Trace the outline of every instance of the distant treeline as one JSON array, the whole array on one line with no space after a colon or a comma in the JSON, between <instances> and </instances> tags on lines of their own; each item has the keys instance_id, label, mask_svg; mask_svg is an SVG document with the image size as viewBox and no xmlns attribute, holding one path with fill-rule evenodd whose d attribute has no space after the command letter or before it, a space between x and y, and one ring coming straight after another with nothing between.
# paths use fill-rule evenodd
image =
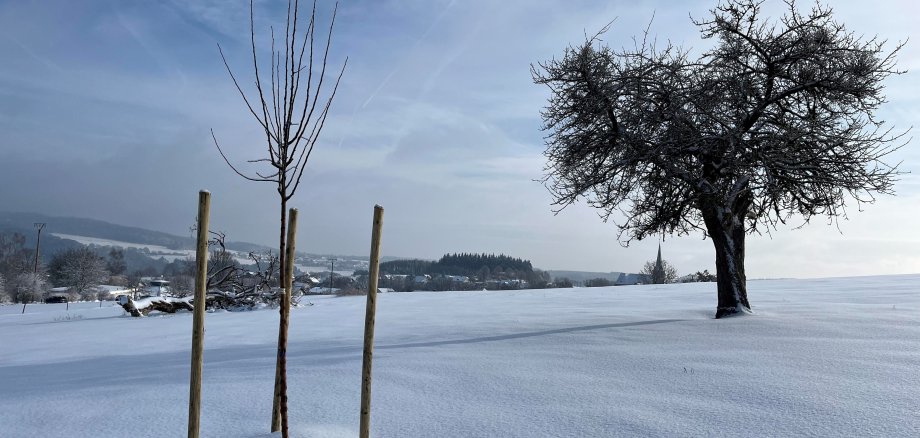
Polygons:
<instances>
[{"instance_id":1,"label":"distant treeline","mask_svg":"<svg viewBox=\"0 0 920 438\"><path fill-rule=\"evenodd\" d=\"M401 260L397 260L384 262L379 263L380 274L409 275L424 275L429 272L434 262L430 261L415 259L405 259Z\"/></svg>"},{"instance_id":2,"label":"distant treeline","mask_svg":"<svg viewBox=\"0 0 920 438\"><path fill-rule=\"evenodd\" d=\"M415 259L409 260L397 260L380 263L380 270L381 274L406 275L450 275L484 277L505 273L513 273L515 277L522 277L533 272L533 268L530 261L512 257L502 254L498 255L492 254L453 253L445 255L435 262Z\"/></svg>"}]
</instances>

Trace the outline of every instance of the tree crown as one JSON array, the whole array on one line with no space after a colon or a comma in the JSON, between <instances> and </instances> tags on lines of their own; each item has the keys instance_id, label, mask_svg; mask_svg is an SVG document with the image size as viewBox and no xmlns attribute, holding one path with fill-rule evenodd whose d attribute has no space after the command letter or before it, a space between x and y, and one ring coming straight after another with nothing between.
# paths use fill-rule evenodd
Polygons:
<instances>
[{"instance_id":1,"label":"tree crown","mask_svg":"<svg viewBox=\"0 0 920 438\"><path fill-rule=\"evenodd\" d=\"M903 134L896 134L873 114L885 100L882 81L890 75L903 73L895 69L895 56L902 44L887 52L879 38L863 39L833 19L832 9L819 4L803 14L789 1L787 13L777 21L762 19L759 0L727 0L712 9L710 19L695 21L704 39L715 39L715 46L695 59L685 49L669 44L660 49L647 35L630 48L614 50L600 44L601 32L580 45L568 47L562 59L545 62L531 68L534 82L548 86L552 94L542 114L547 145L544 183L554 197L554 206L560 210L582 198L601 211L605 221L618 211L626 218L617 223L626 242L659 233L684 234L701 227L707 213L723 222L743 223L750 232L765 224L768 230L798 214L807 222L815 215L846 216L846 201L851 198L858 204L873 202L877 193L890 194L898 173L896 164L885 162L890 153L902 146Z\"/></svg>"}]
</instances>

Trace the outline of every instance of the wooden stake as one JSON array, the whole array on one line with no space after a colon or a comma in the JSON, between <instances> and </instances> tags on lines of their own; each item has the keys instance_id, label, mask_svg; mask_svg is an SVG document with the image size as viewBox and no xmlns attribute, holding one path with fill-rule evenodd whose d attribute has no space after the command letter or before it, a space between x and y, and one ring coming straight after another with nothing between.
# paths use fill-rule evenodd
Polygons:
<instances>
[{"instance_id":1,"label":"wooden stake","mask_svg":"<svg viewBox=\"0 0 920 438\"><path fill-rule=\"evenodd\" d=\"M377 289L378 284L381 234L384 208L375 204L374 210L370 261L364 339L361 397L359 438L369 438L371 399L372 363Z\"/></svg>"},{"instance_id":2,"label":"wooden stake","mask_svg":"<svg viewBox=\"0 0 920 438\"><path fill-rule=\"evenodd\" d=\"M297 217L298 209L292 208L289 213L285 254L285 264L283 273L282 284L284 290L280 302L280 317L274 398L273 403L277 402L277 409L273 409L272 431L281 430L283 438L288 438L288 431L286 365L286 351L288 336L289 319L293 284L293 279Z\"/></svg>"},{"instance_id":3,"label":"wooden stake","mask_svg":"<svg viewBox=\"0 0 920 438\"><path fill-rule=\"evenodd\" d=\"M188 438L199 438L200 418L201 383L202 374L205 304L208 256L208 239L210 192L202 190L199 194L197 234L196 267L195 292L194 298L190 388L189 405Z\"/></svg>"}]
</instances>

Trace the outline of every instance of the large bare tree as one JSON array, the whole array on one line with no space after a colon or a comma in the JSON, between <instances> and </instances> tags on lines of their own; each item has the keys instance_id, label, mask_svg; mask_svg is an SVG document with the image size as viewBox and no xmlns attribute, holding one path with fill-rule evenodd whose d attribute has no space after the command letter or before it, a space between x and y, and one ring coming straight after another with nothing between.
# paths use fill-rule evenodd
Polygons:
<instances>
[{"instance_id":1,"label":"large bare tree","mask_svg":"<svg viewBox=\"0 0 920 438\"><path fill-rule=\"evenodd\" d=\"M561 59L544 62L532 68L534 82L548 86L552 94L542 115L547 136L545 183L560 210L584 197L591 206L601 209L603 220L614 219L625 242L659 234L684 234L700 229L713 240L716 256L718 295L716 318L749 311L744 265L746 233L769 230L797 215L807 223L813 216L846 217L846 202L871 203L877 194L890 194L899 171L885 158L904 143L873 114L885 100L882 81L896 73L895 56L902 45L886 52L883 40L858 36L834 19L831 8L817 4L804 14L789 0L786 13L776 21L762 18L759 0L725 0L713 9L709 19L695 21L704 39L714 40L712 48L694 59L687 50L669 44L658 48L647 33L630 48L615 50L600 43L601 33L567 49Z\"/></svg>"},{"instance_id":2,"label":"large bare tree","mask_svg":"<svg viewBox=\"0 0 920 438\"><path fill-rule=\"evenodd\" d=\"M250 173L231 162L225 154L212 130L212 136L221 156L234 172L249 181L266 182L275 186L280 201L279 264L282 268L281 279L291 274L284 272L287 204L299 187L313 149L320 136L347 62L346 58L330 89L326 71L338 3L332 13L324 43L316 51L315 44L316 18L316 2L314 1L305 32L300 14L299 0L288 0L283 39L277 38L272 26L268 69L258 55L255 33L253 4L250 0L250 42L255 92L247 95L230 67L223 50L219 48L224 65L248 110L264 134L265 155L260 158L249 160L250 164L262 165L266 168ZM274 398L271 431L281 430L284 437L288 437L286 382L286 331L289 309L281 305L278 354L278 368Z\"/></svg>"},{"instance_id":3,"label":"large bare tree","mask_svg":"<svg viewBox=\"0 0 920 438\"><path fill-rule=\"evenodd\" d=\"M25 279L43 278L41 275L35 276L34 251L25 247L26 237L18 232L1 232L0 237L0 275L5 279L7 295L12 301L26 303L34 300L42 288L37 282Z\"/></svg>"},{"instance_id":4,"label":"large bare tree","mask_svg":"<svg viewBox=\"0 0 920 438\"><path fill-rule=\"evenodd\" d=\"M53 255L48 267L50 278L55 285L70 288L72 294L79 295L81 299L90 299L96 295L93 288L105 283L111 273L106 268L106 260L88 247L80 246L80 247L66 250Z\"/></svg>"}]
</instances>

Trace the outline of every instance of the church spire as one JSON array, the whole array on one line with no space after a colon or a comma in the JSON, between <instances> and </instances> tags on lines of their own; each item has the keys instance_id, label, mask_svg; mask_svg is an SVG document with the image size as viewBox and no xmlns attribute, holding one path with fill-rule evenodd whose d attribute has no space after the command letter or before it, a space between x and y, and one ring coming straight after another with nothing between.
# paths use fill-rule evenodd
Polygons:
<instances>
[{"instance_id":1,"label":"church spire","mask_svg":"<svg viewBox=\"0 0 920 438\"><path fill-rule=\"evenodd\" d=\"M665 283L666 278L661 252L661 246L659 242L658 252L656 261L652 275L652 280L653 284L661 284Z\"/></svg>"}]
</instances>

